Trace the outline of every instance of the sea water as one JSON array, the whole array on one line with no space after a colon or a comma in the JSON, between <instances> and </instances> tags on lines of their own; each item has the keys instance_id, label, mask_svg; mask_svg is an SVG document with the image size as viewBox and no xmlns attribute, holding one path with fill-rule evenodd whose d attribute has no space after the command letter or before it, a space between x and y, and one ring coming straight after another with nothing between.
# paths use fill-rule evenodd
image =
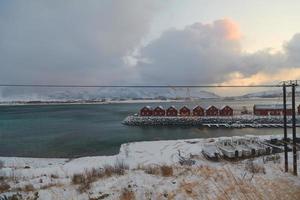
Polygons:
<instances>
[{"instance_id":1,"label":"sea water","mask_svg":"<svg viewBox=\"0 0 300 200\"><path fill-rule=\"evenodd\" d=\"M166 107L173 105L179 107L183 105L187 105L191 108L198 104L204 107L212 104L218 106L226 104L232 106L236 111L243 106L247 106L250 111L255 103L280 103L278 99L226 100L202 100L183 102L143 103L129 103L74 105L36 105L0 106L0 156L46 157L73 157L117 154L121 144L129 142L140 141L167 140L197 138L203 138L251 134L255 135L274 134L283 134L283 130L279 128L263 128L259 129L247 128L241 129L211 128L205 128L155 127L133 127L124 125L120 122L127 116L138 112L140 108L146 105L154 106L159 105Z\"/></svg>"}]
</instances>

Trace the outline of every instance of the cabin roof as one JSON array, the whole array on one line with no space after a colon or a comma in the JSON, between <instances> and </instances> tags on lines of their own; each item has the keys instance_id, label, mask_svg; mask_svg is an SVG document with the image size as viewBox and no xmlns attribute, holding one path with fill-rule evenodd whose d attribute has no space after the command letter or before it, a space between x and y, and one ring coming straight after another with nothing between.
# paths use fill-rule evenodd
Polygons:
<instances>
[{"instance_id":1,"label":"cabin roof","mask_svg":"<svg viewBox=\"0 0 300 200\"><path fill-rule=\"evenodd\" d=\"M188 106L185 105L180 108L181 109L186 108L190 110L188 107Z\"/></svg>"},{"instance_id":2,"label":"cabin roof","mask_svg":"<svg viewBox=\"0 0 300 200\"><path fill-rule=\"evenodd\" d=\"M255 109L283 109L283 104L256 104L254 105ZM292 109L292 105L291 104L287 104L287 109Z\"/></svg>"},{"instance_id":3,"label":"cabin roof","mask_svg":"<svg viewBox=\"0 0 300 200\"><path fill-rule=\"evenodd\" d=\"M167 110L172 109L178 110L177 109L173 104L172 107L171 105L168 109L167 107Z\"/></svg>"},{"instance_id":4,"label":"cabin roof","mask_svg":"<svg viewBox=\"0 0 300 200\"><path fill-rule=\"evenodd\" d=\"M226 107L228 107L232 109L231 107L227 105L222 105L224 106L220 107L220 110L222 110Z\"/></svg>"},{"instance_id":5,"label":"cabin roof","mask_svg":"<svg viewBox=\"0 0 300 200\"><path fill-rule=\"evenodd\" d=\"M193 109L193 110L197 108L198 108L205 109L199 105L196 105Z\"/></svg>"},{"instance_id":6,"label":"cabin roof","mask_svg":"<svg viewBox=\"0 0 300 200\"><path fill-rule=\"evenodd\" d=\"M216 106L212 105L209 106L205 109L207 110L213 107L217 109L218 109Z\"/></svg>"},{"instance_id":7,"label":"cabin roof","mask_svg":"<svg viewBox=\"0 0 300 200\"><path fill-rule=\"evenodd\" d=\"M155 108L164 109L163 106L158 106Z\"/></svg>"}]
</instances>

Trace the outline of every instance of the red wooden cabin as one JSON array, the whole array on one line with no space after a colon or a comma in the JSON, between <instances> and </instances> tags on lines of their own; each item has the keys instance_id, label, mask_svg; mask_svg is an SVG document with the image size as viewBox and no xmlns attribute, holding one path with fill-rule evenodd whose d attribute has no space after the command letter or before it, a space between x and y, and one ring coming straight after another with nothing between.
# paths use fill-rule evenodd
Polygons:
<instances>
[{"instance_id":1,"label":"red wooden cabin","mask_svg":"<svg viewBox=\"0 0 300 200\"><path fill-rule=\"evenodd\" d=\"M291 116L292 114L292 108L287 108L286 115ZM282 113L283 113L283 112L282 111Z\"/></svg>"},{"instance_id":2,"label":"red wooden cabin","mask_svg":"<svg viewBox=\"0 0 300 200\"><path fill-rule=\"evenodd\" d=\"M187 106L183 106L179 111L179 115L182 116L190 116L191 112L189 108Z\"/></svg>"},{"instance_id":3,"label":"red wooden cabin","mask_svg":"<svg viewBox=\"0 0 300 200\"><path fill-rule=\"evenodd\" d=\"M153 111L153 116L165 116L165 112L166 113L163 107L161 106L157 106Z\"/></svg>"},{"instance_id":4,"label":"red wooden cabin","mask_svg":"<svg viewBox=\"0 0 300 200\"><path fill-rule=\"evenodd\" d=\"M254 115L261 116L266 116L273 115L271 116L283 115L284 111L283 109L283 105L281 104L263 104L259 105L254 105L253 107L253 111ZM286 113L288 115L292 115L292 108L290 104L287 104L287 108Z\"/></svg>"},{"instance_id":5,"label":"red wooden cabin","mask_svg":"<svg viewBox=\"0 0 300 200\"><path fill-rule=\"evenodd\" d=\"M233 109L227 105L222 107L221 107L219 111L220 116L233 116Z\"/></svg>"},{"instance_id":6,"label":"red wooden cabin","mask_svg":"<svg viewBox=\"0 0 300 200\"><path fill-rule=\"evenodd\" d=\"M173 106L169 107L166 111L166 116L177 116L178 114L178 112L175 106Z\"/></svg>"},{"instance_id":7,"label":"red wooden cabin","mask_svg":"<svg viewBox=\"0 0 300 200\"><path fill-rule=\"evenodd\" d=\"M216 107L212 105L206 108L206 116L218 116L219 114L219 109Z\"/></svg>"},{"instance_id":8,"label":"red wooden cabin","mask_svg":"<svg viewBox=\"0 0 300 200\"><path fill-rule=\"evenodd\" d=\"M143 107L140 111L140 116L152 116L153 115L153 111L152 107L148 106Z\"/></svg>"},{"instance_id":9,"label":"red wooden cabin","mask_svg":"<svg viewBox=\"0 0 300 200\"><path fill-rule=\"evenodd\" d=\"M192 115L195 116L204 116L205 115L205 111L204 108L200 107L202 106L197 105L197 106L193 108Z\"/></svg>"}]
</instances>

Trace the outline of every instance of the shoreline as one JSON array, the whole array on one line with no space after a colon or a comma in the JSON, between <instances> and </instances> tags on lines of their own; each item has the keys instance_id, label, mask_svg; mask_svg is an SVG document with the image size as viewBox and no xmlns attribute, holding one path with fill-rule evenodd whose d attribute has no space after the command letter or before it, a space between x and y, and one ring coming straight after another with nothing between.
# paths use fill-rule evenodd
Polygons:
<instances>
[{"instance_id":1,"label":"shoreline","mask_svg":"<svg viewBox=\"0 0 300 200\"><path fill-rule=\"evenodd\" d=\"M112 101L107 101L103 102L99 101L95 102L53 102L29 103L0 103L0 107L3 106L24 106L31 105L35 106L52 105L97 105L116 104L120 104L124 103L128 104L135 103L155 103L174 102L184 102L187 100L174 100L168 99L170 100L136 100ZM200 98L199 100L201 100Z\"/></svg>"},{"instance_id":2,"label":"shoreline","mask_svg":"<svg viewBox=\"0 0 300 200\"><path fill-rule=\"evenodd\" d=\"M251 97L247 98L235 97L221 97L217 98L207 98L177 99L148 99L142 100L144 99L138 100L134 100L130 99L124 100L114 100L100 101L102 100L96 101L89 101L81 100L75 101L77 100L71 101L43 101L36 103L33 100L32 103L30 101L24 102L20 101L6 102L0 102L0 107L3 106L16 106L37 105L93 105L112 104L133 103L151 103L178 102L189 102L205 100L225 100L232 101L237 100L235 101L251 100L249 101L256 100L272 100L275 98L271 97Z\"/></svg>"},{"instance_id":3,"label":"shoreline","mask_svg":"<svg viewBox=\"0 0 300 200\"><path fill-rule=\"evenodd\" d=\"M0 161L3 160L9 159L14 160L19 160L17 159L24 160L28 160L26 159L33 160L40 160L43 162L48 160L51 161L66 161L79 159L88 158L100 158L98 159L109 157L115 157L121 155L119 154L124 155L124 151L127 151L123 148L133 145L147 144L154 145L161 143L185 142L190 142L192 143L196 141L201 143L203 144L207 142L209 142L213 140L217 140L220 138L245 137L243 136L224 136L220 137L202 138L185 139L169 140L163 140L143 141L125 143L121 144L119 151L117 154L110 155L92 156L73 157L57 158L53 157L49 158L45 157L30 157L10 156L8 157L4 156L0 156ZM264 140L272 138L276 138L278 139L283 137L283 135L244 135L247 136L254 136L259 138L260 139ZM288 134L288 137L292 137L292 134Z\"/></svg>"},{"instance_id":4,"label":"shoreline","mask_svg":"<svg viewBox=\"0 0 300 200\"><path fill-rule=\"evenodd\" d=\"M206 199L216 199L215 193L221 194L220 188L228 186L237 187L237 192L241 195L246 195L237 186L236 180L240 180L242 184L247 184L259 189L263 187L263 191L268 191L270 185L283 183L284 186L295 187L295 192L300 190L300 179L290 173L282 172L283 154L270 155L270 161L265 162L264 156L230 162L226 160L215 161L207 160L201 152L205 144L216 142L217 138L196 139L138 142L122 144L118 154L111 156L84 157L73 159L4 157L0 157L1 166L0 175L5 182L6 188L0 195L10 197L14 195L21 195L21 199L108 199L112 200L117 199L124 191L129 191L138 199L144 199L145 195L149 199L160 199L164 196L175 196L179 199L188 199L192 193L194 197L199 197L203 194L210 194ZM180 163L180 157L192 159L193 164L189 165ZM265 135L257 137L261 139L280 138L280 136ZM248 169L252 164L262 170L254 173ZM279 186L271 192L262 197L267 197L274 191L286 191ZM292 155L290 151L289 156L289 162L291 167ZM76 177L82 177L78 183ZM235 199L235 191L231 197ZM278 159L273 163L272 158ZM201 191L208 187L207 191ZM221 137L225 139L231 137ZM164 170L168 170L165 174Z\"/></svg>"}]
</instances>

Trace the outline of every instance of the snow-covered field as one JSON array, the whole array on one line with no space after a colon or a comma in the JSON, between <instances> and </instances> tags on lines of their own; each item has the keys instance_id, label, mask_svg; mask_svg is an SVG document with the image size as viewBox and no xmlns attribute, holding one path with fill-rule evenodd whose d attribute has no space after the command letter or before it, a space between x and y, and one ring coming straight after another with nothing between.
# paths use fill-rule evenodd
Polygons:
<instances>
[{"instance_id":1,"label":"snow-covered field","mask_svg":"<svg viewBox=\"0 0 300 200\"><path fill-rule=\"evenodd\" d=\"M262 157L240 161L232 162L224 160L217 162L208 161L202 156L201 151L203 144L215 141L215 138L207 139L176 140L170 141L141 142L122 144L119 155L111 156L85 157L74 159L54 159L32 158L0 157L0 178L0 194L0 200L5 194L8 198L12 196L24 199L115 199L284 199L300 199L300 178L288 173L283 173L283 155L279 154L281 158L272 160L275 156L269 157L269 161ZM191 166L179 165L179 154L184 157L194 160L195 164ZM109 172L113 168L117 168L121 171ZM290 154L290 169L292 159ZM79 178L85 177L84 181Z\"/></svg>"}]
</instances>

